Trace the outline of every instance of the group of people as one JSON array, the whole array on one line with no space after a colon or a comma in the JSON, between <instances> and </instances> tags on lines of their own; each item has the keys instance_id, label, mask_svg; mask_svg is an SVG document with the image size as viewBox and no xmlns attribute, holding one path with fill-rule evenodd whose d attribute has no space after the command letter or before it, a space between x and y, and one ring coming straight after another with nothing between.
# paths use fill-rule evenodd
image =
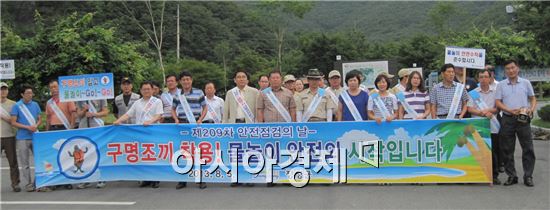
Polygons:
<instances>
[{"instance_id":1,"label":"group of people","mask_svg":"<svg viewBox=\"0 0 550 210\"><path fill-rule=\"evenodd\" d=\"M165 77L166 90L160 94L159 84L149 81L141 82L140 94L134 93L131 79L126 77L121 80L122 94L115 97L112 106L117 119L113 124L138 124L146 126L157 123L244 123L299 122L363 121L372 120L381 126L394 120L449 119L463 119L470 114L474 117L486 117L498 123L491 123L493 158L493 184L501 184L498 178L499 172L505 171L509 178L503 185L513 185L519 181L513 164L516 135L523 150L524 185L534 186L532 176L535 159L529 121L521 120L531 115L537 106L531 82L518 76L519 66L515 60L503 63L507 79L497 83L494 78L494 68L490 67L477 72L478 83L472 78L463 79L464 70L447 63L440 68L441 81L428 91L419 72L403 69L398 72L399 81L396 86L390 87L393 75L386 73L378 74L374 81L375 88L371 90L362 88L363 75L357 71L350 71L343 79L339 71L333 70L328 75L328 87L324 88L324 77L318 69L309 69L306 80L297 80L293 75L284 75L279 71L273 71L258 79L259 89L249 86L250 73L237 69L233 78L236 86L227 92L224 99L217 96L214 82L207 82L202 90L194 87L192 74L186 70L176 76L172 74ZM21 99L17 102L7 99L8 85L1 82L2 128L2 146L9 161L13 192L19 192L19 173L27 184L25 190L35 191L34 182L31 178L29 160L32 156L32 133L37 131L42 120L40 106L33 99L33 87L24 85L20 90ZM58 81L52 80L49 84L51 99L46 102L46 130L61 130L105 126L102 118L110 114L106 99L76 102L59 102ZM158 181L142 181L140 186L160 187ZM91 183L81 183L76 188L88 188ZM55 187L42 187L36 191L50 191ZM176 189L186 187L185 181L176 184ZM100 181L96 186L100 188L106 185ZM205 188L207 184L199 183L200 188ZM347 88L341 86L342 78ZM475 98L468 91L477 93ZM73 185L64 185L68 190ZM18 128L15 133L12 127Z\"/></svg>"}]
</instances>

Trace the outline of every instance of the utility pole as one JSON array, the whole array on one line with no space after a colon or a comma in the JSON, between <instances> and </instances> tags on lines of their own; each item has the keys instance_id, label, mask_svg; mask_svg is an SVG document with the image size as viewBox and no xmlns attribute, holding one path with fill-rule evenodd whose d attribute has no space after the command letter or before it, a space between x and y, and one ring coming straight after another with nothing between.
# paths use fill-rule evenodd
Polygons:
<instances>
[{"instance_id":1,"label":"utility pole","mask_svg":"<svg viewBox=\"0 0 550 210\"><path fill-rule=\"evenodd\" d=\"M180 25L179 27L180 22L179 3L177 5L177 53L176 51L177 57L177 61L179 64L180 54Z\"/></svg>"}]
</instances>

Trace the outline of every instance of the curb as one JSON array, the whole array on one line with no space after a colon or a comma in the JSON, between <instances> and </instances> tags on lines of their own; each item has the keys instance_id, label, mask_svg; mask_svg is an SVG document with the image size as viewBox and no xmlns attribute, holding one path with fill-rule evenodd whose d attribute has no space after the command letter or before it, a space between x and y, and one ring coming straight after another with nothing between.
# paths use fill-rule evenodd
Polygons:
<instances>
[{"instance_id":1,"label":"curb","mask_svg":"<svg viewBox=\"0 0 550 210\"><path fill-rule=\"evenodd\" d=\"M533 135L533 140L537 140L546 141L550 140L550 129L541 127L535 125L531 125L532 129L532 133L534 134L539 133L544 133L548 136L547 137L546 139L535 139L536 137L537 136Z\"/></svg>"}]
</instances>

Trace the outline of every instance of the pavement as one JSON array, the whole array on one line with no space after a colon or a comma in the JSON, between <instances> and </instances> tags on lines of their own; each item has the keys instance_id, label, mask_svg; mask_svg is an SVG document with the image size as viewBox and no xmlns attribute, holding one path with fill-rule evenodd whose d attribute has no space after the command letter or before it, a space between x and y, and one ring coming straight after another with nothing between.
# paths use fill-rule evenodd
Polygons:
<instances>
[{"instance_id":1,"label":"pavement","mask_svg":"<svg viewBox=\"0 0 550 210\"><path fill-rule=\"evenodd\" d=\"M550 141L534 141L535 153L537 157L534 174L535 187L530 188L523 185L521 177L519 184L511 186L490 186L486 184L446 185L426 185L422 186L406 184L386 186L360 184L310 185L300 189L284 185L280 185L270 188L258 184L252 187L231 187L227 184L208 184L208 188L202 190L195 184L188 184L187 188L176 190L175 183L161 183L159 188L138 188L138 182L109 182L105 188L101 189L92 188L67 190L63 189L50 192L12 192L9 179L9 170L6 158L2 156L0 196L0 209L159 209L550 209L550 169L549 165ZM521 150L518 142L516 146L515 158L518 176L522 177L521 157ZM499 178L503 183L507 177L502 173Z\"/></svg>"}]
</instances>

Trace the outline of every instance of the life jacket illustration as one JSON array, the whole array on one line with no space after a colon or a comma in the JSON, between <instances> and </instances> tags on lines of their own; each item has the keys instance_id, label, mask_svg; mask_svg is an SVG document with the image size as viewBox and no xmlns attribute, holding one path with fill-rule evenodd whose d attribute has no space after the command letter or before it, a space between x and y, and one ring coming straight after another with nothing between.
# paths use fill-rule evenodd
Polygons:
<instances>
[{"instance_id":1,"label":"life jacket illustration","mask_svg":"<svg viewBox=\"0 0 550 210\"><path fill-rule=\"evenodd\" d=\"M81 168L84 161L84 155L88 150L87 146L84 151L79 148L78 145L75 145L74 148L72 155L70 151L68 151L69 156L72 157L73 157L74 163L75 168L76 166L76 170L74 170L74 173L77 173L79 170L81 173L85 173L84 172Z\"/></svg>"}]
</instances>

